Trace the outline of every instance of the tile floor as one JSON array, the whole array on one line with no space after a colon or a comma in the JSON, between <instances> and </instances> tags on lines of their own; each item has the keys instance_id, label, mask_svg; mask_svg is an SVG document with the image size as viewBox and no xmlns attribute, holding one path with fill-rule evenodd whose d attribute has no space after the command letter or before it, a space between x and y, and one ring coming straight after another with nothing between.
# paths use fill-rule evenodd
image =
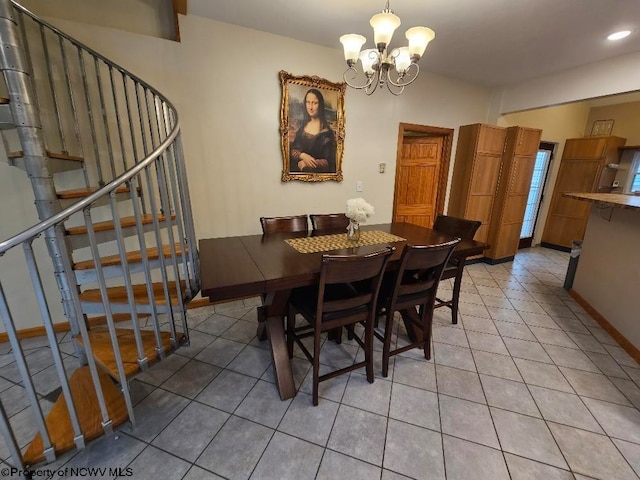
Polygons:
<instances>
[{"instance_id":1,"label":"tile floor","mask_svg":"<svg viewBox=\"0 0 640 480\"><path fill-rule=\"evenodd\" d=\"M192 343L132 381L137 427L122 426L115 437L96 440L81 452L72 452L57 460L55 467L130 467L134 479L338 479L516 479L638 479L640 463L640 366L561 289L568 258L566 254L536 247L520 252L514 262L497 265L476 264L467 266L461 302L461 322L452 326L448 309L437 310L434 326L434 360L426 362L417 349L394 358L388 379L381 378L378 365L376 381L370 386L360 371L321 383L319 407L311 406L309 365L297 350L292 369L300 392L293 400L281 402L275 388L267 344L255 340L257 298L189 311ZM0 397L21 445L27 445L34 433L24 395L8 346L0 344ZM45 411L52 405L46 394L56 387L50 355L41 338L23 342ZM325 342L322 352L323 368L346 366L362 355L358 347L345 340L341 345ZM74 369L73 351L67 335L59 335L68 369ZM441 284L442 295L452 287L448 281ZM6 446L2 445L0 456L7 459ZM401 327L396 341L405 341Z\"/></svg>"}]
</instances>

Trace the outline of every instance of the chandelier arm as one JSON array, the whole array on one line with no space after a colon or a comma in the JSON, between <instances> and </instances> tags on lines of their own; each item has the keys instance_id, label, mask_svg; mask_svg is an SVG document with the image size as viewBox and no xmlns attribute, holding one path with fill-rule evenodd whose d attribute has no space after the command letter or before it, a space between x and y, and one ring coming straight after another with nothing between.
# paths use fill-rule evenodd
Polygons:
<instances>
[{"instance_id":1,"label":"chandelier arm","mask_svg":"<svg viewBox=\"0 0 640 480\"><path fill-rule=\"evenodd\" d=\"M375 78L376 80L371 82L371 84L365 89L365 93L369 96L375 92L380 82L376 79L379 78L379 72L377 72L370 78L374 79Z\"/></svg>"},{"instance_id":2,"label":"chandelier arm","mask_svg":"<svg viewBox=\"0 0 640 480\"><path fill-rule=\"evenodd\" d=\"M401 80L396 83L391 78L390 73L390 69L387 73L387 81L391 84L396 87L403 87L412 83L416 80L419 74L419 67L417 63L412 63L408 68L403 77L398 79ZM401 81L408 77L407 74L412 68L415 67L415 72L411 78L407 81Z\"/></svg>"},{"instance_id":3,"label":"chandelier arm","mask_svg":"<svg viewBox=\"0 0 640 480\"><path fill-rule=\"evenodd\" d=\"M361 90L369 88L376 76L377 75L372 75L369 77L367 77L367 82L362 85L358 85L352 84L347 78L347 74L353 71L352 80L356 78L358 73L354 67L349 67L343 74L343 79L348 86L352 88Z\"/></svg>"},{"instance_id":4,"label":"chandelier arm","mask_svg":"<svg viewBox=\"0 0 640 480\"><path fill-rule=\"evenodd\" d=\"M386 82L387 90L395 96L398 96L403 93L405 86L406 85L397 85L393 83L389 82ZM392 85L395 87L400 88L397 91L393 89Z\"/></svg>"}]
</instances>

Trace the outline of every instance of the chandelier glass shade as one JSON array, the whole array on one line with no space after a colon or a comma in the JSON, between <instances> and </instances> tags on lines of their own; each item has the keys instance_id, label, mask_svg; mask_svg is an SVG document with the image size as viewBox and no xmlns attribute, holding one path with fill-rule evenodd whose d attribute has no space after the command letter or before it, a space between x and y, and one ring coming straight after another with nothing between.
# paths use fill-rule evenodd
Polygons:
<instances>
[{"instance_id":1,"label":"chandelier glass shade","mask_svg":"<svg viewBox=\"0 0 640 480\"><path fill-rule=\"evenodd\" d=\"M429 42L435 38L435 32L427 27L412 27L406 31L405 36L408 41L408 46L393 49L389 53L388 48L395 30L401 25L400 18L389 9L389 1L387 0L385 9L371 18L370 23L374 30L374 41L376 48L361 50L367 40L364 36L357 34L348 34L340 37L348 67L343 76L345 82L352 88L364 90L367 95L371 95L378 87L386 86L392 94L397 95L402 93L405 86L415 81L419 73L419 67L417 63L424 53ZM365 77L361 83L353 83L359 75L357 69L358 59Z\"/></svg>"}]
</instances>

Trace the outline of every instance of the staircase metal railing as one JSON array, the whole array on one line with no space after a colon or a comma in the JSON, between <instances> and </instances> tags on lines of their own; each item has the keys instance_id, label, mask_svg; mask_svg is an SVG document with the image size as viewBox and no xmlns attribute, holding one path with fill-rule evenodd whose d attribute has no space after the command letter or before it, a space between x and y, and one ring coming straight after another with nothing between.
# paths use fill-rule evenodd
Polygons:
<instances>
[{"instance_id":1,"label":"staircase metal railing","mask_svg":"<svg viewBox=\"0 0 640 480\"><path fill-rule=\"evenodd\" d=\"M76 448L84 448L85 439L68 379L69 359L58 344L56 327L62 319L54 304L61 294L80 363L87 362L98 400L104 432L111 433L112 426L91 344L89 314L103 315L130 421L136 422L116 325L119 313L130 317L139 369L146 370L149 360L142 337L145 330L152 330L158 360L166 354L162 334L168 329L172 348L188 341L186 304L199 290L199 264L178 115L170 101L143 80L16 4L4 1L0 27L0 41L9 53L0 54L0 62L7 84L21 150L10 162L27 170L33 183L40 223L0 243L0 313L17 367L16 385L20 382L27 398L35 432L40 435L47 463L55 460L56 452L42 406L43 397L30 370L30 355L23 350L16 325L25 325L21 318L35 313L35 308L25 309L24 302L35 297L61 390L65 399ZM46 198L60 191L60 184L72 183L67 176L60 181L55 173L69 170L69 162L77 169L83 186L98 183L94 192L65 208L57 199ZM8 450L1 460L24 470L23 450L28 439L23 431L18 439L5 408L0 402L0 427ZM93 261L93 267L82 273L74 270L74 258L83 256ZM86 300L82 288L97 283L98 300ZM113 251L119 258L116 266L99 260ZM119 286L125 295L109 297L112 286ZM150 317L150 325L143 328L140 313ZM141 288L148 298L142 304L137 296ZM23 292L30 279L33 297ZM81 235L69 236L73 222ZM112 222L109 230L100 222ZM140 259L132 260L134 250Z\"/></svg>"}]
</instances>

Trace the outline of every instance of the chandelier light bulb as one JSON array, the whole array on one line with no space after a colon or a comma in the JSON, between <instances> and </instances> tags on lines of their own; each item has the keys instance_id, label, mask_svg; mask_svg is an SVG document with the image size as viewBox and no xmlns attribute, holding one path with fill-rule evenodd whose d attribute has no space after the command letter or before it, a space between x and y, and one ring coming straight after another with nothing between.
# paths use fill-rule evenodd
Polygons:
<instances>
[{"instance_id":1,"label":"chandelier light bulb","mask_svg":"<svg viewBox=\"0 0 640 480\"><path fill-rule=\"evenodd\" d=\"M395 57L395 66L396 70L400 76L404 76L404 75L411 64L410 50L409 47L402 47L397 50L397 54Z\"/></svg>"},{"instance_id":2,"label":"chandelier light bulb","mask_svg":"<svg viewBox=\"0 0 640 480\"><path fill-rule=\"evenodd\" d=\"M390 12L383 12L373 16L370 20L370 24L374 30L374 42L378 49L379 50L384 49L390 42L393 36L394 31L400 26L401 22L399 17Z\"/></svg>"},{"instance_id":3,"label":"chandelier light bulb","mask_svg":"<svg viewBox=\"0 0 640 480\"><path fill-rule=\"evenodd\" d=\"M364 36L356 34L347 34L340 37L340 41L343 46L345 59L347 62L351 62L355 63L358 59L362 45L366 42L366 38Z\"/></svg>"},{"instance_id":4,"label":"chandelier light bulb","mask_svg":"<svg viewBox=\"0 0 640 480\"><path fill-rule=\"evenodd\" d=\"M360 54L360 58L363 70L366 75L372 75L375 71L373 67L374 63L378 62L378 53L376 49L365 49Z\"/></svg>"},{"instance_id":5,"label":"chandelier light bulb","mask_svg":"<svg viewBox=\"0 0 640 480\"><path fill-rule=\"evenodd\" d=\"M435 38L435 32L429 28L420 26L409 28L405 34L409 45L397 48L388 48L394 33L401 23L400 18L393 13L387 0L383 11L371 17L370 23L374 31L374 40L375 48L369 48L361 50L366 41L364 36L357 34L344 35L340 37L348 67L343 76L345 83L352 88L364 90L367 95L371 95L378 87L386 86L390 93L394 95L400 95L406 86L412 83L417 79L419 72L418 62L424 53L428 44ZM358 58L360 61L364 82L355 83L351 81L358 77Z\"/></svg>"},{"instance_id":6,"label":"chandelier light bulb","mask_svg":"<svg viewBox=\"0 0 640 480\"><path fill-rule=\"evenodd\" d=\"M435 38L435 33L432 29L425 27L412 27L406 31L405 35L409 43L409 53L411 57L417 56L417 59L421 58L429 43L431 41Z\"/></svg>"}]
</instances>

